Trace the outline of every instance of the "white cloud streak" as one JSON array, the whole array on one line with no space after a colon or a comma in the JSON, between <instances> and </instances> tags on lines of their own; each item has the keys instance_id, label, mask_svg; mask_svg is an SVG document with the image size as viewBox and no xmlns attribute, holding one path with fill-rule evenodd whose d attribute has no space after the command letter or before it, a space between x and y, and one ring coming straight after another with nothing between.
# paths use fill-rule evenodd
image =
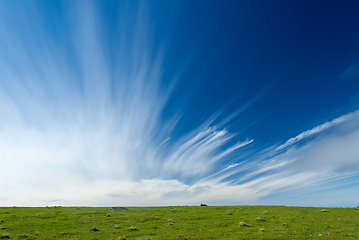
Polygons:
<instances>
[{"instance_id":1,"label":"white cloud streak","mask_svg":"<svg viewBox=\"0 0 359 240\"><path fill-rule=\"evenodd\" d=\"M288 140L283 144L276 148L277 152L278 151L285 148L290 146L304 139L306 139L310 137L315 134L319 133L330 128L342 123L358 115L359 111L357 111L357 112L345 114L331 121L327 122L324 123L311 129L304 132L303 132L295 137L291 138Z\"/></svg>"}]
</instances>

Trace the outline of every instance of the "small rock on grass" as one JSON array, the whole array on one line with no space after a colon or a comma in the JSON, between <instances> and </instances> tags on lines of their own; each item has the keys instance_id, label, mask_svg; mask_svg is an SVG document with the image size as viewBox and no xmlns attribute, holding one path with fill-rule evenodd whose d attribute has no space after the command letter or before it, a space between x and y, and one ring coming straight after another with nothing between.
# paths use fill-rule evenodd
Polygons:
<instances>
[{"instance_id":1,"label":"small rock on grass","mask_svg":"<svg viewBox=\"0 0 359 240\"><path fill-rule=\"evenodd\" d=\"M246 223L242 221L238 223L240 224L238 225L245 227L249 227L251 226Z\"/></svg>"}]
</instances>

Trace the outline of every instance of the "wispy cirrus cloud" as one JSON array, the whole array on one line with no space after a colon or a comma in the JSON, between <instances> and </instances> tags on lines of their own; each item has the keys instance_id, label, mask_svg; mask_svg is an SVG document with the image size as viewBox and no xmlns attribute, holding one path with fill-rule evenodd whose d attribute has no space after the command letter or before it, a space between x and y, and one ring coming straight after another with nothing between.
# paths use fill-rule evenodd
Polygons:
<instances>
[{"instance_id":1,"label":"wispy cirrus cloud","mask_svg":"<svg viewBox=\"0 0 359 240\"><path fill-rule=\"evenodd\" d=\"M337 206L343 200L336 193L335 189L339 187L348 188L346 195L358 196L354 193L357 185L352 185L359 174L359 161L357 144L359 140L359 121L358 111L345 114L345 115L306 131L294 138L290 139L283 145L285 147L276 148L268 154L274 157L268 157L259 163L247 174L241 177L244 184L253 184L253 187L267 191L267 197L281 193L286 193L287 203L292 202L301 203L305 205L314 205L318 204L317 197L322 200L322 205L325 205L326 200L322 199L320 195L316 196L316 194L323 194L327 195L332 194L331 200L327 204ZM286 146L293 146L284 151ZM307 194L308 199L302 200ZM305 144L299 142L306 140ZM295 195L291 200L290 195ZM355 204L352 200L350 204ZM296 198L301 200L296 201Z\"/></svg>"},{"instance_id":2,"label":"wispy cirrus cloud","mask_svg":"<svg viewBox=\"0 0 359 240\"><path fill-rule=\"evenodd\" d=\"M126 37L134 40L128 47L133 50L124 49L123 44L119 44L118 55L115 60L119 65L115 71L110 65L110 58L106 53L102 37L100 15L93 3L83 1L80 6L76 4L70 6L73 26L71 32L71 46L60 46L44 29L44 23L34 8L30 12L38 17L31 26L33 31L27 31L24 36L20 36L20 30L29 26L20 24L17 29L10 29L6 24L1 35L10 34L10 38L2 38L8 47L8 55L17 56L10 68L4 67L7 59L1 59L2 64L1 72L4 77L1 83L1 99L0 108L3 114L0 120L0 147L2 168L7 170L0 176L0 201L2 205L45 205L57 202L69 205L84 204L95 205L112 204L120 200L127 204L172 204L174 192L186 192L195 198L182 202L190 204L198 201L197 196L217 195L218 186L200 185L195 184L202 178L216 171L216 166L228 162L236 151L250 144L253 140L245 139L241 142L231 144L234 134L225 129L219 129L212 123L218 116L207 120L196 128L180 136L174 136L173 131L181 117L180 108L176 115L163 118L162 113L171 93L171 86L167 88L162 86L162 61L160 56L153 59L149 44L143 37L150 36L143 20L128 24L134 27L135 32ZM35 43L31 41L20 41L21 37L27 37L29 33L31 39L41 35L43 51L27 51L34 48ZM72 60L68 61L68 48L73 49ZM230 195L233 187L223 185L223 189L227 188ZM19 40L18 45L12 45L12 39ZM12 67L16 65L23 70L17 71ZM29 18L28 14L23 13L22 18ZM9 17L8 23L15 20ZM199 193L199 189L208 189Z\"/></svg>"},{"instance_id":3,"label":"wispy cirrus cloud","mask_svg":"<svg viewBox=\"0 0 359 240\"><path fill-rule=\"evenodd\" d=\"M310 137L313 135L321 132L335 126L351 119L359 114L359 111L356 111L356 112L343 115L331 121L326 122L311 129L301 133L295 137L291 138L288 140L283 144L276 148L277 151L283 149L292 145L302 140Z\"/></svg>"}]
</instances>

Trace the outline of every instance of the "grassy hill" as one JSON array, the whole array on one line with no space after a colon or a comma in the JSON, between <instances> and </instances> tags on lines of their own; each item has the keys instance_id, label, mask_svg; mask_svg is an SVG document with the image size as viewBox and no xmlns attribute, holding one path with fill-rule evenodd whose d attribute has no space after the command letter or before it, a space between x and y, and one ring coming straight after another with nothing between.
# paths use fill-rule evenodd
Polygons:
<instances>
[{"instance_id":1,"label":"grassy hill","mask_svg":"<svg viewBox=\"0 0 359 240\"><path fill-rule=\"evenodd\" d=\"M331 208L327 209L307 207L261 206L217 206L199 207L178 206L176 207L128 207L129 210L112 210L108 207L97 208L93 207L50 207L36 208L8 207L0 208L0 239L130 239L319 239L323 238L330 239L359 239L359 210L354 208Z\"/></svg>"}]
</instances>

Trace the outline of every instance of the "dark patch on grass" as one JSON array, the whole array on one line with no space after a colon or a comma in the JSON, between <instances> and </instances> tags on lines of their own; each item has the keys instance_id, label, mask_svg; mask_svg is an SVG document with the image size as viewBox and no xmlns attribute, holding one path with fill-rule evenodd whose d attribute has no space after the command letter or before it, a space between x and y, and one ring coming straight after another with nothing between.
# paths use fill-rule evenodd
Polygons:
<instances>
[{"instance_id":1,"label":"dark patch on grass","mask_svg":"<svg viewBox=\"0 0 359 240\"><path fill-rule=\"evenodd\" d=\"M29 234L22 234L18 237L24 239L29 238Z\"/></svg>"},{"instance_id":2,"label":"dark patch on grass","mask_svg":"<svg viewBox=\"0 0 359 240\"><path fill-rule=\"evenodd\" d=\"M9 239L10 237L9 233L5 233L5 234L0 235L0 239Z\"/></svg>"},{"instance_id":3,"label":"dark patch on grass","mask_svg":"<svg viewBox=\"0 0 359 240\"><path fill-rule=\"evenodd\" d=\"M227 210L226 213L228 215L233 215L234 211L235 210Z\"/></svg>"},{"instance_id":4,"label":"dark patch on grass","mask_svg":"<svg viewBox=\"0 0 359 240\"><path fill-rule=\"evenodd\" d=\"M95 226L91 228L91 230L96 232L97 231L101 231L96 227Z\"/></svg>"}]
</instances>

